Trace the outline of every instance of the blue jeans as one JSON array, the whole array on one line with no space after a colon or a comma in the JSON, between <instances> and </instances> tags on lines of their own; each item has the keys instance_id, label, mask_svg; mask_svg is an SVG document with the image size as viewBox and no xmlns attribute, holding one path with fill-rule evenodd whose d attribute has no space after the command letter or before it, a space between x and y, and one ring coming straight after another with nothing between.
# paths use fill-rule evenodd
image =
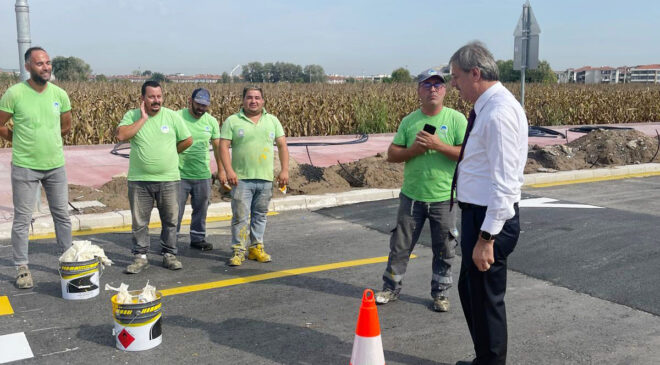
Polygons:
<instances>
[{"instance_id":1,"label":"blue jeans","mask_svg":"<svg viewBox=\"0 0 660 365\"><path fill-rule=\"evenodd\" d=\"M61 167L49 170L37 170L11 165L11 176L14 211L14 216L11 235L14 262L15 266L28 265L28 241L30 224L40 181L45 191L50 211L53 219L57 242L62 252L72 245L71 223L68 211L68 187L65 167Z\"/></svg>"},{"instance_id":2,"label":"blue jeans","mask_svg":"<svg viewBox=\"0 0 660 365\"><path fill-rule=\"evenodd\" d=\"M449 201L437 202L427 202L415 201L401 193L399 197L400 202L397 219L397 226L392 231L390 242L390 251L387 267L383 275L384 284L382 288L398 292L401 290L403 278L405 274L410 256L421 234L425 221L429 219L433 254L432 264L431 297L446 296L446 290L450 288L452 284L451 266L457 244L456 214L449 211Z\"/></svg>"},{"instance_id":3,"label":"blue jeans","mask_svg":"<svg viewBox=\"0 0 660 365\"><path fill-rule=\"evenodd\" d=\"M135 181L128 181L128 195L132 216L132 230L133 236L132 240L133 244L132 251L133 254L146 254L150 248L149 231L149 223L153 206L155 201L158 209L162 227L160 238L161 252L166 253L177 254L176 240L176 232L178 213L178 205L179 181L163 182Z\"/></svg>"},{"instance_id":4,"label":"blue jeans","mask_svg":"<svg viewBox=\"0 0 660 365\"><path fill-rule=\"evenodd\" d=\"M251 245L262 244L265 230L269 203L272 196L273 185L271 181L252 179L246 180L239 180L237 185L231 191L232 199L231 203L232 211L232 249L245 252L247 243L249 229L249 237Z\"/></svg>"},{"instance_id":5,"label":"blue jeans","mask_svg":"<svg viewBox=\"0 0 660 365\"><path fill-rule=\"evenodd\" d=\"M192 211L190 229L190 243L205 241L206 235L206 221L211 192L211 178L207 179L182 179L180 184L178 200L179 204L179 212L178 217L177 232L180 231L181 222L185 209L186 202L190 194Z\"/></svg>"}]
</instances>

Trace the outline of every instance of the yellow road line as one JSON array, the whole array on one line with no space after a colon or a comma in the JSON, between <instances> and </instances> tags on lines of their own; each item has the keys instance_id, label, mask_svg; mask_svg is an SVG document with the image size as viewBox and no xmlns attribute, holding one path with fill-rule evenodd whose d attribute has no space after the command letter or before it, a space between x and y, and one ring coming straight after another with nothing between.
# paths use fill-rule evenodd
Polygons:
<instances>
[{"instance_id":1,"label":"yellow road line","mask_svg":"<svg viewBox=\"0 0 660 365\"><path fill-rule=\"evenodd\" d=\"M13 308L12 307L7 296L0 296L0 316L5 315L9 315L14 314Z\"/></svg>"},{"instance_id":2,"label":"yellow road line","mask_svg":"<svg viewBox=\"0 0 660 365\"><path fill-rule=\"evenodd\" d=\"M388 256L378 257L356 260L313 266L292 269L243 277L191 285L165 289L160 291L163 296L169 296L213 289L243 284L285 277L311 273L365 265L376 263L387 262ZM411 255L411 259L418 257L415 255Z\"/></svg>"},{"instance_id":3,"label":"yellow road line","mask_svg":"<svg viewBox=\"0 0 660 365\"><path fill-rule=\"evenodd\" d=\"M641 173L637 173L621 175L611 176L596 177L592 178L578 179L564 181L552 182L548 183L532 184L528 185L529 187L538 188L555 186L573 184L586 183L604 181L624 179L630 178L643 177L656 176L660 176L660 172L645 172Z\"/></svg>"},{"instance_id":4,"label":"yellow road line","mask_svg":"<svg viewBox=\"0 0 660 365\"><path fill-rule=\"evenodd\" d=\"M72 236L77 236L108 233L126 232L130 232L132 228L131 225L122 225L124 226L80 230L72 232ZM49 234L35 235L30 235L28 240L50 239L56 237L54 233L47 233ZM232 216L228 214L227 216L215 217L211 217L206 220L207 223L231 220ZM149 224L149 228L160 228L161 226L160 222L159 222ZM185 219L182 221L182 225L190 225L191 219ZM279 214L278 212L270 212L266 215L271 216Z\"/></svg>"}]
</instances>

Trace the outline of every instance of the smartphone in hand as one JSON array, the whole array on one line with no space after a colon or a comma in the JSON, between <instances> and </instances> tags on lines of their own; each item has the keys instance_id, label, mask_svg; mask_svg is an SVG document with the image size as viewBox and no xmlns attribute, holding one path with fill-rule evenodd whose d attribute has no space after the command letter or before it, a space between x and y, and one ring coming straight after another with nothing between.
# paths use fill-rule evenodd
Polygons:
<instances>
[{"instance_id":1,"label":"smartphone in hand","mask_svg":"<svg viewBox=\"0 0 660 365\"><path fill-rule=\"evenodd\" d=\"M425 124L423 128L423 132L424 131L430 134L435 134L436 130L436 127L432 125L428 124Z\"/></svg>"}]
</instances>

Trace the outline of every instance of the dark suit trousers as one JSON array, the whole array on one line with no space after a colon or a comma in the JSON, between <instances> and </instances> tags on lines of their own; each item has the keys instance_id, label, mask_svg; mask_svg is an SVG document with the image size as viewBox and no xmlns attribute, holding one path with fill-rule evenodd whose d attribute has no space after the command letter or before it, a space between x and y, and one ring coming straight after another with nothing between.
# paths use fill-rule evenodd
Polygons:
<instances>
[{"instance_id":1,"label":"dark suit trousers","mask_svg":"<svg viewBox=\"0 0 660 365\"><path fill-rule=\"evenodd\" d=\"M493 364L505 364L507 349L507 324L504 298L506 290L507 264L507 257L514 249L517 243L520 231L518 204L515 205L515 216L505 222L503 229L496 237L494 245L494 263L487 272L479 272L472 259L472 253L478 239L481 226L485 217L487 207L468 204L459 203L462 210L462 236L461 241L462 261L458 285L458 289L462 307L473 342L478 365Z\"/></svg>"}]
</instances>

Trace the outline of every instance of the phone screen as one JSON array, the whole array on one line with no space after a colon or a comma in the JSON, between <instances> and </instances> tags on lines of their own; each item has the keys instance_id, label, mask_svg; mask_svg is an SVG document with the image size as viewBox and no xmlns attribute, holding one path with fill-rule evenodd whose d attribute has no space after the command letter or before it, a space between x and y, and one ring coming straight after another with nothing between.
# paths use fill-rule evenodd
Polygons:
<instances>
[{"instance_id":1,"label":"phone screen","mask_svg":"<svg viewBox=\"0 0 660 365\"><path fill-rule=\"evenodd\" d=\"M428 133L431 134L435 134L436 130L436 127L432 125L429 124L425 124L423 130Z\"/></svg>"}]
</instances>

